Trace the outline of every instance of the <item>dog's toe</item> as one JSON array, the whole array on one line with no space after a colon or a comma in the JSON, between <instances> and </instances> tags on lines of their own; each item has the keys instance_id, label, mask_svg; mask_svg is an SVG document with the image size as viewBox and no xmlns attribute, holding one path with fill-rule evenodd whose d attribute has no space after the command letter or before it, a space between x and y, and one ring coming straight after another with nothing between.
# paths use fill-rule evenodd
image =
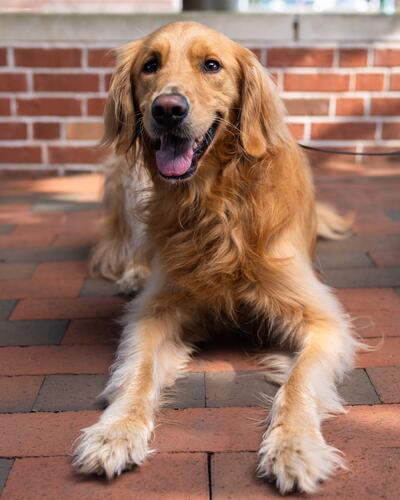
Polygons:
<instances>
[{"instance_id":1,"label":"dog's toe","mask_svg":"<svg viewBox=\"0 0 400 500\"><path fill-rule=\"evenodd\" d=\"M125 424L115 423L108 426L98 423L84 430L79 443L74 453L73 461L73 465L76 471L83 474L91 474L106 475L109 480L119 475L124 471L131 468L135 465L140 465L149 453L148 445L149 431L146 427L132 427Z\"/></svg>"},{"instance_id":2,"label":"dog's toe","mask_svg":"<svg viewBox=\"0 0 400 500\"><path fill-rule=\"evenodd\" d=\"M259 454L260 458L258 468L259 476L264 477L270 482L273 478L280 493L285 494L295 491L310 493L315 492L320 482L328 478L337 467L343 467L343 461L339 451L325 443L319 431L307 431L288 429L282 426L266 432Z\"/></svg>"}]
</instances>

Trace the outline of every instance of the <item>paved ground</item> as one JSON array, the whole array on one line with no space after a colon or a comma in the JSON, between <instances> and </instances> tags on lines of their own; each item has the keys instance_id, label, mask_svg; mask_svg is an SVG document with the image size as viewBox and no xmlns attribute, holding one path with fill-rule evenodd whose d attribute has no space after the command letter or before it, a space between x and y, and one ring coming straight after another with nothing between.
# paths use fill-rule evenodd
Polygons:
<instances>
[{"instance_id":1,"label":"paved ground","mask_svg":"<svg viewBox=\"0 0 400 500\"><path fill-rule=\"evenodd\" d=\"M88 277L86 260L89 248L97 239L98 201L102 183L99 175L86 174L59 178L0 178L0 185L0 433L0 485L4 499L102 499L107 498L158 499L246 499L270 498L278 496L270 486L255 478L256 453L261 433L258 423L267 412L258 406L261 387L271 394L274 388L265 385L256 365L240 350L211 350L197 356L191 364L175 399L160 415L154 446L159 451L145 466L125 475L110 485L103 480L77 478L70 469L71 444L81 428L95 421L98 414L95 398L102 387L113 355L119 330L115 323L125 301L111 283ZM358 214L354 237L346 241L320 243L318 260L327 281L338 289L338 294L355 319L360 334L375 344L383 334L386 340L378 351L360 354L355 372L341 389L349 405L348 414L325 423L325 434L330 442L345 452L350 470L323 485L317 498L398 498L400 484L400 293L400 164L380 165L374 162L363 168L336 162L316 172L320 196L344 209L354 208Z\"/></svg>"}]
</instances>

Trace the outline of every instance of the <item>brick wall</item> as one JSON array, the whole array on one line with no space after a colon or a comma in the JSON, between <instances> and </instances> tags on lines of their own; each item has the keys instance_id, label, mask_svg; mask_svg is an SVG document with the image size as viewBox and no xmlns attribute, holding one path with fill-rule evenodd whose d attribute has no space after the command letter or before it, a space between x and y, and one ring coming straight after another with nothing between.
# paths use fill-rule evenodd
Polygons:
<instances>
[{"instance_id":1,"label":"brick wall","mask_svg":"<svg viewBox=\"0 0 400 500\"><path fill-rule=\"evenodd\" d=\"M20 44L0 47L0 165L27 166L81 168L98 168L105 154L93 147L101 136L103 107L114 63L109 51L115 44L100 47L89 42L64 44ZM304 44L296 45L292 43L261 47L251 46L262 62L268 67L280 90L288 111L288 122L295 137L308 144L332 148L343 148L358 152L375 150L400 149L400 46L395 44L355 44L348 46Z\"/></svg>"}]
</instances>

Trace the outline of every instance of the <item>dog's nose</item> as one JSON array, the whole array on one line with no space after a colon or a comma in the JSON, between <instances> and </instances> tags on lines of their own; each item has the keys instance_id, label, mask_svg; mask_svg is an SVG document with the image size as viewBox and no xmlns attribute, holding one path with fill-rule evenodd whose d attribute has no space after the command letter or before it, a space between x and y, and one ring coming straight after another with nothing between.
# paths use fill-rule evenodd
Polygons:
<instances>
[{"instance_id":1,"label":"dog's nose","mask_svg":"<svg viewBox=\"0 0 400 500\"><path fill-rule=\"evenodd\" d=\"M158 124L164 126L175 126L181 123L187 115L189 111L189 105L186 97L180 94L161 94L153 101L151 110L153 117Z\"/></svg>"}]
</instances>

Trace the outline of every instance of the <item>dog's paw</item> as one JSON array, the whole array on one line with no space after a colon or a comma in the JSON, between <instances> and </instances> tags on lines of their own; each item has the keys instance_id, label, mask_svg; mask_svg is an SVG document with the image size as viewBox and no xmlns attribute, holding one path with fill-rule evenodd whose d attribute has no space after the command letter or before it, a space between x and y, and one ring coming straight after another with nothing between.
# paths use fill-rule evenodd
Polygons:
<instances>
[{"instance_id":1,"label":"dog's paw","mask_svg":"<svg viewBox=\"0 0 400 500\"><path fill-rule=\"evenodd\" d=\"M300 492L311 493L315 492L320 482L327 479L338 467L345 468L340 452L326 443L318 430L310 429L292 429L282 425L266 431L259 453L258 475L266 478L271 482L275 482L280 494L286 494L295 490Z\"/></svg>"},{"instance_id":2,"label":"dog's paw","mask_svg":"<svg viewBox=\"0 0 400 500\"><path fill-rule=\"evenodd\" d=\"M110 479L121 474L125 470L129 469L135 465L141 465L149 453L148 442L150 438L151 432L146 426L133 426L128 423L122 421L111 423L98 423L83 430L77 447L75 450L73 460L73 466L77 472L84 474L92 474L105 475Z\"/></svg>"},{"instance_id":3,"label":"dog's paw","mask_svg":"<svg viewBox=\"0 0 400 500\"><path fill-rule=\"evenodd\" d=\"M149 268L142 265L138 265L127 269L122 276L117 282L117 285L121 291L126 294L135 293L141 290L144 286L147 279L149 275Z\"/></svg>"}]
</instances>

